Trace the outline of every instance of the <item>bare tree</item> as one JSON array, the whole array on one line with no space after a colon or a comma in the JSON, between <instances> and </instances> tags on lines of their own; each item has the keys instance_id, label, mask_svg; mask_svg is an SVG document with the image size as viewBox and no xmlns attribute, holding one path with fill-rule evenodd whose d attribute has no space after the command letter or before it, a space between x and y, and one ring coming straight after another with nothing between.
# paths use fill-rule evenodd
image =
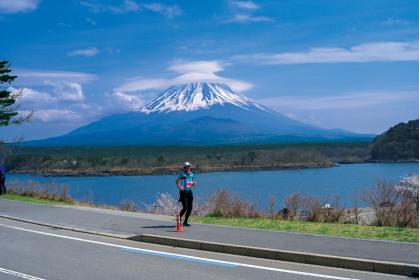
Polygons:
<instances>
[{"instance_id":1,"label":"bare tree","mask_svg":"<svg viewBox=\"0 0 420 280\"><path fill-rule=\"evenodd\" d=\"M361 211L360 206L360 194L358 191L354 191L350 196L350 199L349 199L352 205L351 211L355 218L354 220L355 224L359 224L359 219Z\"/></svg>"},{"instance_id":2,"label":"bare tree","mask_svg":"<svg viewBox=\"0 0 420 280\"><path fill-rule=\"evenodd\" d=\"M385 180L378 180L372 187L363 193L362 198L363 201L374 210L378 225L383 226L390 226L395 225L395 218L396 210L395 208L398 202L399 198L399 194L392 182Z\"/></svg>"},{"instance_id":3,"label":"bare tree","mask_svg":"<svg viewBox=\"0 0 420 280\"><path fill-rule=\"evenodd\" d=\"M275 207L277 202L276 197L275 197L271 195L270 195L268 199L268 209L270 218L273 219L275 215L276 211Z\"/></svg>"},{"instance_id":4,"label":"bare tree","mask_svg":"<svg viewBox=\"0 0 420 280\"><path fill-rule=\"evenodd\" d=\"M300 206L301 196L299 193L294 193L284 198L284 204L289 210L291 217L293 217L297 216L300 209L299 210Z\"/></svg>"}]
</instances>

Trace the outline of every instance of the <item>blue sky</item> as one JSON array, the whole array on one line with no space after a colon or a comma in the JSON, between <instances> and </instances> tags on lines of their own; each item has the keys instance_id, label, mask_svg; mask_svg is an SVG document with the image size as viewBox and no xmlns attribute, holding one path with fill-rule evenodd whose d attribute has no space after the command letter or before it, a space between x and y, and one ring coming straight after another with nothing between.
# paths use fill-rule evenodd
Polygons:
<instances>
[{"instance_id":1,"label":"blue sky","mask_svg":"<svg viewBox=\"0 0 420 280\"><path fill-rule=\"evenodd\" d=\"M380 133L396 123L418 117L418 1L411 0L395 1L378 0L282 1L161 1L119 0L111 1L77 0L60 1L46 0L0 0L1 46L0 58L9 60L18 79L11 85L13 90L23 89L20 111L34 111L33 120L28 124L0 129L0 137L8 139L21 136L27 139L36 139L59 135L107 115L131 110L140 107L170 84L188 81L191 77L220 79L245 95L290 117L325 128L340 128L363 133Z\"/></svg>"}]
</instances>

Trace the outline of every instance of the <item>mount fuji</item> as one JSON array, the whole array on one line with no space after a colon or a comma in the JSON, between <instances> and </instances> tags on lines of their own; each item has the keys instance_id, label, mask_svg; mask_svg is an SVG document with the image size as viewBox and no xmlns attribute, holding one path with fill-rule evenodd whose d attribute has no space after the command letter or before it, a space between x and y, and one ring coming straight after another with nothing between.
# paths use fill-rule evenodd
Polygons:
<instances>
[{"instance_id":1,"label":"mount fuji","mask_svg":"<svg viewBox=\"0 0 420 280\"><path fill-rule=\"evenodd\" d=\"M118 114L107 117L82 127L62 136L27 142L31 145L121 145L154 144L208 145L215 144L250 143L285 143L354 140L371 140L373 135L362 135L338 129L325 129L303 123L285 116L264 106L258 104L252 100L240 94L236 93L226 84L214 82L197 82L172 86L144 106L128 113Z\"/></svg>"}]
</instances>

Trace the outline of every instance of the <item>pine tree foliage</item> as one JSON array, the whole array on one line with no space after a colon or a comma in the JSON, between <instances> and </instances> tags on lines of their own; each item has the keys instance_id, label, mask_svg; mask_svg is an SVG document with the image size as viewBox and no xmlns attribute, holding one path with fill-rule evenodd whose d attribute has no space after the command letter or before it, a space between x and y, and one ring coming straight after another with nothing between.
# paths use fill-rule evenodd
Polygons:
<instances>
[{"instance_id":1,"label":"pine tree foliage","mask_svg":"<svg viewBox=\"0 0 420 280\"><path fill-rule=\"evenodd\" d=\"M8 84L10 85L18 76L11 75L11 71L10 67L9 62L4 60L0 60L0 126L7 126L11 124L19 124L31 118L32 113L21 115L18 110L19 107L16 102L22 94L22 91L15 93L7 88L6 85Z\"/></svg>"}]
</instances>

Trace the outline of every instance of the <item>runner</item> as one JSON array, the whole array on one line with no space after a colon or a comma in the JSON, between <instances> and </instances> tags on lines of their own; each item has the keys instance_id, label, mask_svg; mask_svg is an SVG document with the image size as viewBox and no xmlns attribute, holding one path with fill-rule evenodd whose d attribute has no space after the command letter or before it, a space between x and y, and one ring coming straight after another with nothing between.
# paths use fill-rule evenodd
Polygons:
<instances>
[{"instance_id":1,"label":"runner","mask_svg":"<svg viewBox=\"0 0 420 280\"><path fill-rule=\"evenodd\" d=\"M191 213L193 205L193 198L192 187L196 185L196 183L194 180L194 175L191 171L191 164L185 161L183 170L180 174L176 181L176 184L180 191L180 196L179 200L182 204L183 208L180 213L180 220L185 213L185 217L183 225L189 227L188 219Z\"/></svg>"},{"instance_id":2,"label":"runner","mask_svg":"<svg viewBox=\"0 0 420 280\"><path fill-rule=\"evenodd\" d=\"M0 195L5 194L6 194L6 188L5 184L6 178L6 170L4 166L0 162Z\"/></svg>"}]
</instances>

